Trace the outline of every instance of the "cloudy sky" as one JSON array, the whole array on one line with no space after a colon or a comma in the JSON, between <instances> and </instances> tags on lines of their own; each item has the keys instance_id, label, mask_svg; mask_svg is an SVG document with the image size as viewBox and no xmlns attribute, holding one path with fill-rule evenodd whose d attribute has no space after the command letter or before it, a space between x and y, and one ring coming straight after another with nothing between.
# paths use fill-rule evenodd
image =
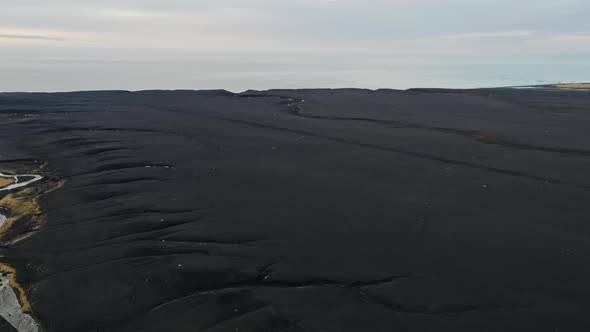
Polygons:
<instances>
[{"instance_id":1,"label":"cloudy sky","mask_svg":"<svg viewBox=\"0 0 590 332\"><path fill-rule=\"evenodd\" d=\"M279 87L382 87L443 86L456 87L523 84L551 81L573 81L590 80L590 22L590 0L239 0L107 0L95 1L73 0L1 0L0 21L0 91L48 91L98 89L194 88L224 88L232 90Z\"/></svg>"}]
</instances>

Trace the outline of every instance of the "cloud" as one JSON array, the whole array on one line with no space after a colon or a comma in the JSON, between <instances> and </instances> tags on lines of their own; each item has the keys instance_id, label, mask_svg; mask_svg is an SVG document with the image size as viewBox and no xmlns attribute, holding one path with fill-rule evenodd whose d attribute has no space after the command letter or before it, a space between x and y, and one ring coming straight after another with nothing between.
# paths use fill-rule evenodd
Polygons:
<instances>
[{"instance_id":1,"label":"cloud","mask_svg":"<svg viewBox=\"0 0 590 332\"><path fill-rule=\"evenodd\" d=\"M529 40L525 42L525 46L529 48L538 49L552 53L585 53L590 54L590 32L574 32L576 33L553 34Z\"/></svg>"},{"instance_id":2,"label":"cloud","mask_svg":"<svg viewBox=\"0 0 590 332\"><path fill-rule=\"evenodd\" d=\"M92 10L87 12L89 15L107 18L120 19L126 20L133 19L148 19L161 18L169 16L165 13L161 12L133 9L122 9L113 8L109 9L104 9Z\"/></svg>"},{"instance_id":3,"label":"cloud","mask_svg":"<svg viewBox=\"0 0 590 332\"><path fill-rule=\"evenodd\" d=\"M28 35L8 34L1 34L0 32L0 39L17 39L34 40L55 41L62 41L66 40L62 38L57 38L48 36L32 35Z\"/></svg>"},{"instance_id":4,"label":"cloud","mask_svg":"<svg viewBox=\"0 0 590 332\"><path fill-rule=\"evenodd\" d=\"M56 47L62 47L89 44L94 40L98 40L105 37L98 34L91 33L77 32L66 30L40 29L36 28L26 28L6 26L0 26L0 36L1 44L14 46L21 45L37 45L42 46L53 45Z\"/></svg>"},{"instance_id":5,"label":"cloud","mask_svg":"<svg viewBox=\"0 0 590 332\"><path fill-rule=\"evenodd\" d=\"M440 38L449 39L471 39L492 38L504 38L527 37L534 36L535 32L533 31L493 31L491 32L478 32L466 33L450 35L443 36Z\"/></svg>"},{"instance_id":6,"label":"cloud","mask_svg":"<svg viewBox=\"0 0 590 332\"><path fill-rule=\"evenodd\" d=\"M68 0L54 0L50 5L40 0L30 0L7 5L0 14L2 24L13 28L8 30L0 28L0 35L3 44L32 46L72 47L72 54L91 48L102 53L117 56L123 51L139 50L147 57L162 57L165 52L191 55L220 54L232 56L249 55L362 55L424 56L454 55L467 57L477 55L483 58L490 54L521 54L548 51L565 54L583 51L588 43L588 35L572 33L568 30L583 30L587 17L579 18L589 2L577 0L526 0L512 5L507 12L508 0L448 0L443 2L432 0L373 0L370 5L357 0L253 0L249 1L177 0L162 1L142 0L88 2ZM530 15L521 15L523 7L535 11ZM559 6L544 8L559 3L570 5L567 10Z\"/></svg>"}]
</instances>

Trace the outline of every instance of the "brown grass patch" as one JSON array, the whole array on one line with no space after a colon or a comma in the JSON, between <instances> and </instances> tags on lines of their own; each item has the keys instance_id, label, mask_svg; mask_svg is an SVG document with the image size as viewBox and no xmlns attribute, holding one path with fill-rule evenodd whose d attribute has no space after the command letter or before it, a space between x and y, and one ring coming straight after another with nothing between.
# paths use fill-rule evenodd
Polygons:
<instances>
[{"instance_id":1,"label":"brown grass patch","mask_svg":"<svg viewBox=\"0 0 590 332\"><path fill-rule=\"evenodd\" d=\"M8 231L15 223L24 218L34 216L38 211L38 207L35 201L34 196L38 193L38 189L32 187L30 188L23 189L19 192L7 195L0 200L0 206L7 208L11 211L11 215L0 228L0 240L2 240ZM4 241L0 241L1 244L6 244Z\"/></svg>"},{"instance_id":2,"label":"brown grass patch","mask_svg":"<svg viewBox=\"0 0 590 332\"><path fill-rule=\"evenodd\" d=\"M567 84L557 84L553 86L559 88L574 89L590 89L590 83L571 83Z\"/></svg>"},{"instance_id":3,"label":"brown grass patch","mask_svg":"<svg viewBox=\"0 0 590 332\"><path fill-rule=\"evenodd\" d=\"M481 135L474 135L473 137L478 140L483 142L490 143L498 144L500 141L496 137Z\"/></svg>"},{"instance_id":4,"label":"brown grass patch","mask_svg":"<svg viewBox=\"0 0 590 332\"><path fill-rule=\"evenodd\" d=\"M6 178L0 177L0 188L3 188L15 183L15 180L12 178Z\"/></svg>"}]
</instances>

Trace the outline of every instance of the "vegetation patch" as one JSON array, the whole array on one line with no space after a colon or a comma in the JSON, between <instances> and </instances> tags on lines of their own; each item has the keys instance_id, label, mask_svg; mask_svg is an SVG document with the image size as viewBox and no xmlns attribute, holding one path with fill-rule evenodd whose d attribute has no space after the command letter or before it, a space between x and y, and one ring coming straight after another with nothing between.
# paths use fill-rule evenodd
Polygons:
<instances>
[{"instance_id":1,"label":"vegetation patch","mask_svg":"<svg viewBox=\"0 0 590 332\"><path fill-rule=\"evenodd\" d=\"M0 188L3 188L15 183L15 180L12 178L6 178L0 177Z\"/></svg>"},{"instance_id":2,"label":"vegetation patch","mask_svg":"<svg viewBox=\"0 0 590 332\"><path fill-rule=\"evenodd\" d=\"M11 215L0 228L0 243L4 245L8 245L18 241L23 237L7 240L8 231L18 222L25 222L32 221L39 211L35 196L39 194L39 189L32 187L30 188L26 188L14 193L9 194L0 199L0 206L8 209L11 211Z\"/></svg>"},{"instance_id":3,"label":"vegetation patch","mask_svg":"<svg viewBox=\"0 0 590 332\"><path fill-rule=\"evenodd\" d=\"M572 89L590 89L590 83L571 83L567 84L557 84L553 86L559 88Z\"/></svg>"}]
</instances>

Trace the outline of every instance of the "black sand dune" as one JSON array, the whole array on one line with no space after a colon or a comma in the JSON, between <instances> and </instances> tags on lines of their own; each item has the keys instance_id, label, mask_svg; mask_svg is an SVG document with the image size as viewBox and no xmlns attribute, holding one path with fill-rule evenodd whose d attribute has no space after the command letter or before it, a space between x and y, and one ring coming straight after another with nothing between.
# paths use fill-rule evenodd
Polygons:
<instances>
[{"instance_id":1,"label":"black sand dune","mask_svg":"<svg viewBox=\"0 0 590 332\"><path fill-rule=\"evenodd\" d=\"M1 250L2 260L15 267L31 301L34 315L47 331L588 331L590 327L590 95L587 91L490 89L482 90L347 90L250 91L237 95L223 91L84 92L52 94L0 94L0 165L47 162L44 181L65 180L65 186L39 197L45 224L29 238ZM12 330L0 321L0 331Z\"/></svg>"}]
</instances>

